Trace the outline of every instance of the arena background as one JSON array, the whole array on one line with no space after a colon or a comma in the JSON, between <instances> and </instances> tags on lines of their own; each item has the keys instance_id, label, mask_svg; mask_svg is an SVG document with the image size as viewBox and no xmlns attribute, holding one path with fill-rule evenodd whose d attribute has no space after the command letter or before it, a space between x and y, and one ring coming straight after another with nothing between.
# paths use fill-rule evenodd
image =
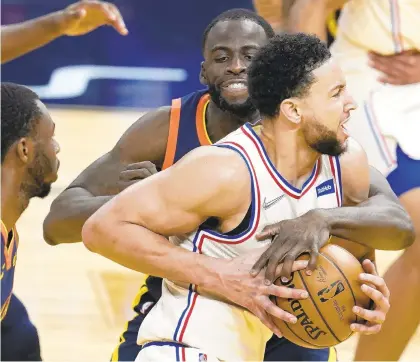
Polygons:
<instances>
[{"instance_id":1,"label":"arena background","mask_svg":"<svg viewBox=\"0 0 420 362\"><path fill-rule=\"evenodd\" d=\"M201 33L212 18L228 8L239 7L252 8L251 0L213 0L209 2L193 0L120 0L116 2L125 18L130 35L122 38L112 28L103 28L83 37L59 39L43 48L21 58L2 66L2 81L11 81L28 85L37 91L49 106L56 125L56 136L61 145L59 181L53 187L52 193L46 200L34 200L19 222L20 243L15 285L16 294L22 298L39 330L44 361L108 360L127 319L132 316L131 303L142 281L142 276L89 252L82 244L50 247L42 239L42 223L51 202L86 166L113 146L123 132L147 109L168 104L172 98L186 94L199 88L198 74L201 57ZM2 24L19 22L60 9L71 2L66 0L2 0ZM401 361L416 360L420 352L420 336L416 334ZM339 358L342 362L352 358L356 337L338 346ZM394 252L379 252L378 264L381 274L399 254Z\"/></svg>"}]
</instances>

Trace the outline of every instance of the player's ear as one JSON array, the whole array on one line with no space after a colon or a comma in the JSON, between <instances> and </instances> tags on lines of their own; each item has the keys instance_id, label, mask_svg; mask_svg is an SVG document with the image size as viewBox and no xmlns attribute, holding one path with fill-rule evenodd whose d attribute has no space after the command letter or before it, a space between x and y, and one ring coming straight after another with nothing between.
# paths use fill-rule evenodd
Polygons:
<instances>
[{"instance_id":1,"label":"player's ear","mask_svg":"<svg viewBox=\"0 0 420 362\"><path fill-rule=\"evenodd\" d=\"M206 76L205 65L203 60L201 63L201 65L199 79L200 79L200 83L204 85L208 85L208 84Z\"/></svg>"},{"instance_id":2,"label":"player's ear","mask_svg":"<svg viewBox=\"0 0 420 362\"><path fill-rule=\"evenodd\" d=\"M291 99L287 99L283 101L280 105L280 112L286 116L288 120L297 125L299 125L301 121L301 110L297 101L296 103L292 97Z\"/></svg>"},{"instance_id":3,"label":"player's ear","mask_svg":"<svg viewBox=\"0 0 420 362\"><path fill-rule=\"evenodd\" d=\"M29 162L32 156L33 145L31 141L27 138L26 139L25 137L18 140L16 146L16 153L19 160L25 164Z\"/></svg>"}]
</instances>

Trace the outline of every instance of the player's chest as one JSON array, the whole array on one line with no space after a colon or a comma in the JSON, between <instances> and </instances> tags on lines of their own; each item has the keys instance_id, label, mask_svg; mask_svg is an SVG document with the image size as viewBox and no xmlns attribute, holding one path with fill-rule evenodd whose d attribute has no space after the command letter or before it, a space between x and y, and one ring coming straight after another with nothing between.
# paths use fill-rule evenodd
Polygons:
<instances>
[{"instance_id":1,"label":"player's chest","mask_svg":"<svg viewBox=\"0 0 420 362\"><path fill-rule=\"evenodd\" d=\"M336 181L333 177L319 177L312 187L297 195L280 189L275 185L271 185L262 188L259 208L261 216L260 219L260 229L266 225L284 220L298 217L313 209L320 208L333 208L341 206L341 196L338 189Z\"/></svg>"}]
</instances>

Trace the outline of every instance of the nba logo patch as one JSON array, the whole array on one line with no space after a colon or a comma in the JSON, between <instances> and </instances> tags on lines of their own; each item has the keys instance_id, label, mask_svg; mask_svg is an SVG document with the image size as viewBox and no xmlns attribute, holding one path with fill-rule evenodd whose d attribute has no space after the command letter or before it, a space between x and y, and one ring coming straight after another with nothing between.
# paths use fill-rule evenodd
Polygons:
<instances>
[{"instance_id":1,"label":"nba logo patch","mask_svg":"<svg viewBox=\"0 0 420 362\"><path fill-rule=\"evenodd\" d=\"M324 182L317 187L316 188L317 197L319 197L330 194L335 193L335 188L333 179L331 179Z\"/></svg>"},{"instance_id":2,"label":"nba logo patch","mask_svg":"<svg viewBox=\"0 0 420 362\"><path fill-rule=\"evenodd\" d=\"M207 361L207 355L202 353L199 353L199 362Z\"/></svg>"}]
</instances>

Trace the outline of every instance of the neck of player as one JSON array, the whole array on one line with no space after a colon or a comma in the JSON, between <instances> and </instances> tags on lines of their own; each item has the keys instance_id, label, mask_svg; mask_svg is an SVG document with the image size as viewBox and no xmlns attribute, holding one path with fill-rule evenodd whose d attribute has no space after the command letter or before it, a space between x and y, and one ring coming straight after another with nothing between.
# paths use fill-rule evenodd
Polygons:
<instances>
[{"instance_id":1,"label":"neck of player","mask_svg":"<svg viewBox=\"0 0 420 362\"><path fill-rule=\"evenodd\" d=\"M270 159L279 172L289 183L298 188L301 188L303 184L307 179L311 173L316 162L321 155L311 148L306 142L300 130L292 127L288 123L277 120L262 120L261 123L262 124L260 136Z\"/></svg>"},{"instance_id":2,"label":"neck of player","mask_svg":"<svg viewBox=\"0 0 420 362\"><path fill-rule=\"evenodd\" d=\"M21 188L21 179L16 169L2 165L1 172L1 218L8 231L10 231L28 205L29 203L29 198L25 195Z\"/></svg>"},{"instance_id":3,"label":"neck of player","mask_svg":"<svg viewBox=\"0 0 420 362\"><path fill-rule=\"evenodd\" d=\"M223 138L228 134L236 130L243 125L248 122L253 123L259 120L259 115L257 111L254 112L247 117L241 118L229 112L221 110L213 101L210 101L206 111L206 125L207 131L212 142L216 142Z\"/></svg>"}]
</instances>

